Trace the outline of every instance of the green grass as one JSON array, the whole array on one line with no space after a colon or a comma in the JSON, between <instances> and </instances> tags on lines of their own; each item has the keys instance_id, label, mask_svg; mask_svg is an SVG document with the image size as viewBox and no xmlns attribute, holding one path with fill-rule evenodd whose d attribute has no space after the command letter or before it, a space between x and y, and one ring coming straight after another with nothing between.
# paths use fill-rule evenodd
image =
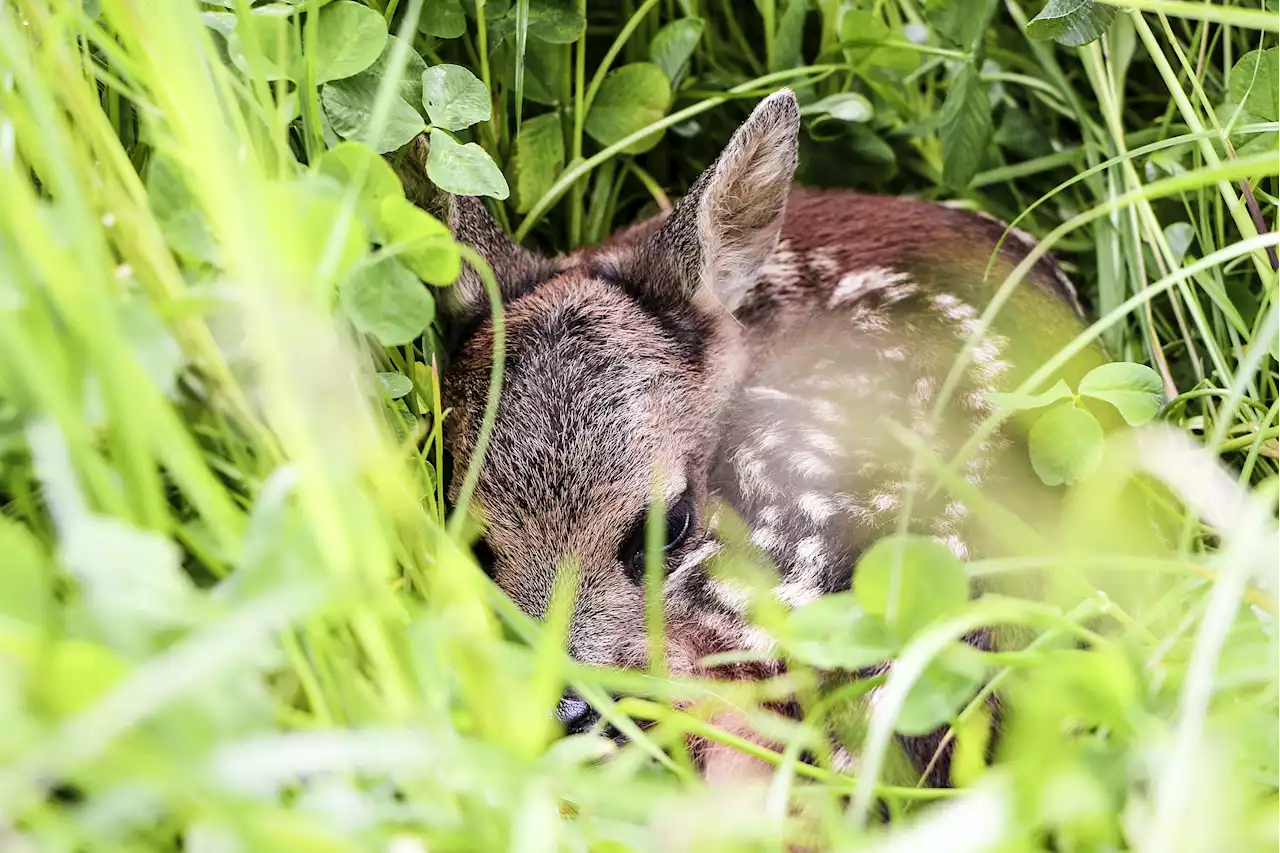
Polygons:
<instances>
[{"instance_id":1,"label":"green grass","mask_svg":"<svg viewBox=\"0 0 1280 853\"><path fill-rule=\"evenodd\" d=\"M1275 64L1241 78L1240 57L1276 46L1276 7L1146 0L1119 8L1102 39L1074 49L1025 36L1038 7L1008 3L630 2L568 5L488 3L479 18L444 0L366 0L403 46L382 56L389 71L352 103L366 111L349 135L376 142L432 117L403 113L396 69L452 62L472 70L492 96L491 113L455 131L505 167L516 196L492 209L513 232L550 251L591 243L682 194L759 96L788 84L810 105L844 92L859 121L806 112L801 180L957 201L1032 231L1070 270L1113 357L1153 366L1169 399L1141 449L1118 436L1098 474L1074 486L1056 529L1023 529L996 506L982 509L1024 543L1019 556L968 564L969 577L1044 575L1043 598L985 598L909 637L892 672L821 699L805 656L776 684L682 683L648 673L583 670L560 653L562 614L537 627L479 572L466 549L467 519L445 507L437 380L447 338L418 287L457 265L456 250L425 220L392 235L378 213L388 177L375 157L320 160L338 141L320 80L336 66L327 46L358 43L353 24L330 33L312 4L195 3L184 0L0 0L0 840L13 850L777 850L810 831L832 849L1201 851L1274 849L1277 843L1277 345ZM894 769L893 727L930 700L943 701L958 744L954 790L922 790ZM682 741L692 733L778 765L759 803L733 805L698 781ZM704 23L670 97L644 87L620 93L608 73L647 59L661 28L690 14ZM570 682L634 738L607 762L599 739L557 739L547 713ZM979 671L1012 711L995 768L984 769L985 702L947 694L946 666ZM1035 639L1021 652L963 653L954 640L991 622L1026 628ZM1173 512L1172 541L1156 541L1132 516L1135 483ZM772 752L707 722L729 705L786 743ZM860 763L844 774L825 761L821 735L833 722L852 728ZM815 630L826 654L850 652L817 621L762 614L791 643ZM361 295L388 293L408 274L413 285L389 332ZM389 157L414 200L422 196L420 151L400 146ZM805 721L766 715L760 702L795 692L805 699ZM950 489L953 463L918 447L923 467ZM610 123L590 109L613 103L645 124ZM979 98L943 107L966 72ZM877 798L896 818L888 830L875 821ZM859 697L883 687L867 719ZM271 72L283 56L292 80Z\"/></svg>"}]
</instances>

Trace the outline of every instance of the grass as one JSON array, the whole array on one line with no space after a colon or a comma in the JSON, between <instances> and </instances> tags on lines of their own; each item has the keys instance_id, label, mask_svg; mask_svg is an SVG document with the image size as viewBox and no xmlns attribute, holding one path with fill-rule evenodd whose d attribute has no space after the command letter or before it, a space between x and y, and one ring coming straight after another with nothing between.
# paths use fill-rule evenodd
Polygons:
<instances>
[{"instance_id":1,"label":"grass","mask_svg":"<svg viewBox=\"0 0 1280 853\"><path fill-rule=\"evenodd\" d=\"M249 0L203 5L177 0L0 0L0 713L0 839L13 850L773 850L812 832L830 849L1219 851L1277 846L1276 504L1277 484L1276 121L1232 100L1231 71L1249 50L1275 47L1275 7L1152 0L1123 4L1102 39L1075 49L1026 38L1024 26L1040 9L1006 0L972 40L941 38L947 4L814 2L797 22L796 2L581 2L586 28L549 43L548 4L518 0L513 13L529 32L489 44L505 12L493 2L455 38L428 34L415 22L445 20L448 2L367 1L416 56L470 67L494 97L491 117L462 132L504 165L538 116L557 115L561 158L548 170L508 168L517 199L493 209L519 236L552 251L594 241L681 194L758 97L786 83L809 102L851 91L871 108L864 121L807 116L801 180L949 200L1019 223L1069 268L1112 355L1155 367L1165 389L1164 430L1111 446L1101 474L1074 487L1061 522L1022 557L971 562L971 578L1044 572L1053 595L1040 599L986 597L909 639L892 672L820 700L808 665L766 685L672 681L651 673L583 670L560 653L558 625L535 626L478 571L466 547L467 519L445 507L437 380L448 328L387 347L355 331L332 294L388 248L371 248L362 192L378 169L366 159L336 194L307 170L335 140L317 82L325 34L315 14L235 43L216 28L252 16ZM1015 712L993 768L984 768L985 702L960 699L950 716L958 749L951 790L927 790L896 774L890 738L901 712L935 686L936 666L975 625L1020 625L1036 638L1021 652L971 653L990 685ZM588 133L587 107L609 96L609 71L646 59L660 28L690 12L704 22L686 72L651 121L600 140ZM682 741L695 733L778 765L758 804L730 804L698 781ZM956 73L974 66L993 113L993 137L958 149L938 119ZM568 682L634 738L605 763L608 742L557 738L547 714ZM1165 483L1176 521L1172 546L1145 537L1122 496L1138 472ZM852 726L863 747L853 773L799 759L833 720ZM709 722L723 708L738 708L787 745L773 753ZM395 119L394 72L369 102L368 139ZM771 717L759 703L798 691L807 701L804 722ZM289 43L301 50L300 86L269 72ZM883 689L869 719L844 712L875 686ZM880 22L842 34L840 6ZM945 485L950 464L920 448L922 464ZM658 128L666 133L649 152L625 154ZM970 178L953 183L957 156L973 158ZM414 167L408 147L390 156L402 175ZM874 820L877 800L896 818L887 829Z\"/></svg>"}]
</instances>

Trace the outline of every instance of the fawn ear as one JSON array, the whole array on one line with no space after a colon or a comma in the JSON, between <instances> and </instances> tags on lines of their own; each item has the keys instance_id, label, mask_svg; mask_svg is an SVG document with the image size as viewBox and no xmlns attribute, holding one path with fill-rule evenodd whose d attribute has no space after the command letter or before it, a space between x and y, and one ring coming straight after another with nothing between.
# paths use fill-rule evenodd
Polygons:
<instances>
[{"instance_id":1,"label":"fawn ear","mask_svg":"<svg viewBox=\"0 0 1280 853\"><path fill-rule=\"evenodd\" d=\"M673 261L683 296L692 297L705 288L731 312L738 307L749 290L759 269L777 246L796 166L800 117L794 92L785 88L763 100L733 136L721 155L695 182L653 239L652 250Z\"/></svg>"},{"instance_id":2,"label":"fawn ear","mask_svg":"<svg viewBox=\"0 0 1280 853\"><path fill-rule=\"evenodd\" d=\"M503 302L521 295L543 278L552 265L550 261L519 246L497 225L478 197L449 195L443 199L445 219L456 241L472 249L492 267ZM444 309L453 320L462 321L490 314L490 301L480 274L464 259L460 274L444 302Z\"/></svg>"}]
</instances>

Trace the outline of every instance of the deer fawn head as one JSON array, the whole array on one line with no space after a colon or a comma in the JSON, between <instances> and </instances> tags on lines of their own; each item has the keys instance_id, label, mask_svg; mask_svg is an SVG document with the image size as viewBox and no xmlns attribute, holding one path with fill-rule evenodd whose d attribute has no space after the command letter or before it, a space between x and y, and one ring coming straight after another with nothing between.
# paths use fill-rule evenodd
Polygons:
<instances>
[{"instance_id":1,"label":"deer fawn head","mask_svg":"<svg viewBox=\"0 0 1280 853\"><path fill-rule=\"evenodd\" d=\"M764 100L664 221L623 235L611 243L555 259L540 258L510 241L475 198L451 198L448 220L457 240L472 247L492 266L501 293L507 331L505 376L493 435L472 502L486 528L479 551L496 581L530 616L543 617L563 566L576 564L578 589L568 646L573 657L591 664L643 666L646 658L643 599L645 525L654 496L666 518L666 597L715 549L704 513L708 479L722 412L745 368L741 333L733 314L777 243L796 163L799 114L795 97L785 90ZM469 269L457 280L448 310L466 332L444 384L455 470L464 470L471 460L482 418L493 355L491 307L480 277Z\"/></svg>"}]
</instances>

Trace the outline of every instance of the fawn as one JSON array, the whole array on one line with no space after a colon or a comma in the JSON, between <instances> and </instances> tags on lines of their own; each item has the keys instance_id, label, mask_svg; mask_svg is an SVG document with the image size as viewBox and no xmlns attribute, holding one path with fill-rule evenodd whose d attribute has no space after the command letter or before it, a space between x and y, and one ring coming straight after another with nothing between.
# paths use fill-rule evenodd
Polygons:
<instances>
[{"instance_id":1,"label":"fawn","mask_svg":"<svg viewBox=\"0 0 1280 853\"><path fill-rule=\"evenodd\" d=\"M590 665L646 667L643 543L656 471L665 485L664 603L670 671L695 674L706 654L768 647L769 640L747 624L742 595L707 568L725 546L717 532L716 505L740 515L755 547L777 568L776 597L793 607L850 587L853 564L870 544L896 529L912 456L880 423L885 417L918 432L939 457L957 448L992 408L987 396L1070 338L1079 307L1070 283L1050 258L1038 262L1001 316L1014 325L990 330L978 343L941 427L926 430L935 393L996 287L1033 246L1019 231L1003 241L990 274L985 269L1005 226L983 215L911 199L792 188L801 118L795 96L785 89L763 100L670 214L625 229L605 243L558 258L543 258L512 243L474 197L448 199L448 222L457 240L475 249L493 267L502 297L507 329L506 370L494 432L473 499L486 531L476 553L501 588L532 617L544 616L560 565L569 557L579 566L577 599L568 639L571 656ZM492 361L490 305L480 278L469 269L457 280L448 309L462 337L443 381L455 471L469 465L482 417ZM990 551L963 501L937 493L912 505L912 530L941 540L962 558ZM981 444L960 471L972 486L995 482L1023 461L1006 429ZM557 712L572 733L592 726L599 716L586 702L567 692ZM907 746L919 769L937 746L936 738ZM739 669L742 678L780 672L780 665ZM930 781L945 784L945 763L934 765Z\"/></svg>"}]
</instances>

